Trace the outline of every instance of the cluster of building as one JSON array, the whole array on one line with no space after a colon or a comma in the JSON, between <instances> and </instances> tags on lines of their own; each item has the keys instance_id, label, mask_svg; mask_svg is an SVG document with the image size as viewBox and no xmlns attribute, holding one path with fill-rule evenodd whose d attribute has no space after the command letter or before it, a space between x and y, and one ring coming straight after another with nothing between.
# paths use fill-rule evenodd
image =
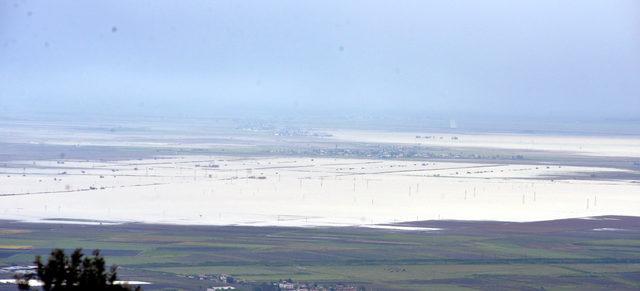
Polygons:
<instances>
[{"instance_id":1,"label":"cluster of building","mask_svg":"<svg viewBox=\"0 0 640 291\"><path fill-rule=\"evenodd\" d=\"M415 146L409 146L389 145L387 146L377 146L353 148L314 148L310 147L302 148L294 148L290 147L273 149L269 153L276 155L313 156L330 157L353 158L397 159L432 159L436 158L445 159L522 159L522 156L514 157L516 156L483 155L468 153L438 151L434 151L423 147Z\"/></svg>"},{"instance_id":2,"label":"cluster of building","mask_svg":"<svg viewBox=\"0 0 640 291\"><path fill-rule=\"evenodd\" d=\"M278 290L297 291L360 291L365 289L363 288L352 285L346 284L330 284L326 283L322 284L314 283L296 282L289 280L283 280L285 281L275 282L273 284Z\"/></svg>"},{"instance_id":3,"label":"cluster of building","mask_svg":"<svg viewBox=\"0 0 640 291\"><path fill-rule=\"evenodd\" d=\"M294 128L280 128L282 129L275 130L274 133L275 136L294 137L330 137L333 135L329 134L320 132L311 132L306 130Z\"/></svg>"},{"instance_id":4,"label":"cluster of building","mask_svg":"<svg viewBox=\"0 0 640 291\"><path fill-rule=\"evenodd\" d=\"M250 288L255 287L254 290L293 291L362 291L366 288L343 283L320 283L296 282L290 279L267 283L262 283L259 285L254 285L246 281L238 280L227 274L202 274L198 275L187 275L186 277L191 279L211 281L213 286L207 288L206 290L209 291L236 290L239 285L243 290L245 286Z\"/></svg>"},{"instance_id":5,"label":"cluster of building","mask_svg":"<svg viewBox=\"0 0 640 291\"><path fill-rule=\"evenodd\" d=\"M438 139L442 140L445 138L442 136L438 136L440 137L434 136L426 136L416 135L415 138L418 139ZM449 138L452 140L458 140L460 139L456 136L453 136Z\"/></svg>"},{"instance_id":6,"label":"cluster of building","mask_svg":"<svg viewBox=\"0 0 640 291\"><path fill-rule=\"evenodd\" d=\"M180 277L184 277L189 279L193 279L203 281L211 281L217 283L224 284L228 284L241 283L243 282L240 282L230 275L226 274L200 274L196 275L177 275ZM226 290L224 289L217 289L220 290Z\"/></svg>"},{"instance_id":7,"label":"cluster of building","mask_svg":"<svg viewBox=\"0 0 640 291\"><path fill-rule=\"evenodd\" d=\"M274 136L289 137L331 137L332 135L327 133L310 131L304 129L292 127L276 127L272 125L258 123L248 124L244 126L238 127L238 129L246 131L255 132L272 132Z\"/></svg>"}]
</instances>

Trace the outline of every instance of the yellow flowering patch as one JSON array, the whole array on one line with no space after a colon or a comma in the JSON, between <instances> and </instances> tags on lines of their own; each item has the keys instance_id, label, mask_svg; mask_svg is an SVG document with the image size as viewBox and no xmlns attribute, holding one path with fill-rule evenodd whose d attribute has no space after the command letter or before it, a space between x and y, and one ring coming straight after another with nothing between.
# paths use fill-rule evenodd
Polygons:
<instances>
[{"instance_id":1,"label":"yellow flowering patch","mask_svg":"<svg viewBox=\"0 0 640 291\"><path fill-rule=\"evenodd\" d=\"M0 235L7 235L22 234L32 232L27 230L13 229L0 229Z\"/></svg>"},{"instance_id":2,"label":"yellow flowering patch","mask_svg":"<svg viewBox=\"0 0 640 291\"><path fill-rule=\"evenodd\" d=\"M13 245L0 245L0 250L28 250L32 249L32 246Z\"/></svg>"}]
</instances>

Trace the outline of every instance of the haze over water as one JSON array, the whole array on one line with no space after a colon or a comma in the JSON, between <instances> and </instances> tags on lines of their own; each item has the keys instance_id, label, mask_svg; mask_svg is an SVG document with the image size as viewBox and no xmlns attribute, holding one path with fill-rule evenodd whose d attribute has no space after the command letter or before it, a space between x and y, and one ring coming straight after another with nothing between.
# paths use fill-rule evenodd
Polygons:
<instances>
[{"instance_id":1,"label":"haze over water","mask_svg":"<svg viewBox=\"0 0 640 291\"><path fill-rule=\"evenodd\" d=\"M640 116L640 5L637 1L520 1L515 5L509 1L227 1L13 1L0 2L0 116L50 113L142 115L148 116L285 115L328 115L439 116L443 118L522 118L581 120L632 119Z\"/></svg>"}]
</instances>

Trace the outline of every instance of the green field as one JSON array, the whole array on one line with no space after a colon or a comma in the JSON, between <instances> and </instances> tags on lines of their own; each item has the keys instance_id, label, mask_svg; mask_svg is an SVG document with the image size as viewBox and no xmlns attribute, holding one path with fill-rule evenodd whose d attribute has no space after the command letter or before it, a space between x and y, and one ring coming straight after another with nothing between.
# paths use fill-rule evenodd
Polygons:
<instances>
[{"instance_id":1,"label":"green field","mask_svg":"<svg viewBox=\"0 0 640 291\"><path fill-rule=\"evenodd\" d=\"M0 222L0 266L29 264L36 254L47 255L51 248L67 248L102 249L108 264L120 265L122 278L154 282L144 290L203 290L216 282L197 279L198 275L213 274L229 274L241 281L236 287L251 290L255 284L291 278L298 282L346 283L375 290L542 290L640 290L640 218L621 217L616 220L569 220L541 223L525 223L453 222L439 221L417 223L423 226L444 228L439 231L399 231L358 228L305 228L178 226L131 224L108 226L57 224L32 224L4 221ZM604 227L625 229L621 231L593 231ZM0 285L0 289L14 290L7 285Z\"/></svg>"}]
</instances>

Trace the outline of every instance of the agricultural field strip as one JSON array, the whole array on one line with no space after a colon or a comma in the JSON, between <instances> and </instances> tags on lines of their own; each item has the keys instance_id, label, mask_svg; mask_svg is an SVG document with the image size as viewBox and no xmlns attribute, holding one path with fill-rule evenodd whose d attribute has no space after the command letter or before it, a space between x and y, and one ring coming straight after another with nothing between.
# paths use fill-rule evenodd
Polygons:
<instances>
[{"instance_id":1,"label":"agricultural field strip","mask_svg":"<svg viewBox=\"0 0 640 291\"><path fill-rule=\"evenodd\" d=\"M33 192L19 193L0 193L0 197L17 196L33 195L56 194L70 193L77 192L94 191L97 189L84 188L80 189L69 190L51 191ZM109 186L103 186L103 188L107 189L138 187L155 186L172 184L170 183L150 183L148 184L137 184L131 185Z\"/></svg>"},{"instance_id":2,"label":"agricultural field strip","mask_svg":"<svg viewBox=\"0 0 640 291\"><path fill-rule=\"evenodd\" d=\"M155 165L166 165L162 168L170 169L174 169L173 164L194 164L193 167L183 167L180 169L197 169L199 168L209 170L213 172L230 172L247 170L289 169L334 166L358 165L382 163L382 161L359 162L353 163L341 163L323 164L301 165L277 166L258 166L254 167L228 168L215 168L199 167L195 166L199 161L182 161L180 162L175 162L153 163ZM123 167L127 166L144 165L142 164L114 164L109 166L112 168L104 168L108 166L78 167L70 167L38 166L13 164L15 168L28 168L30 169L35 168L63 170L81 170L90 171L98 169L104 169L112 171L121 171ZM124 174L118 173L117 176L144 177L172 177L174 176L150 174ZM28 175L43 175L47 176L60 175L60 173L36 172L29 172ZM106 175L104 174L80 173L68 173L64 175L89 176L95 176ZM21 175L26 173L22 171L0 171L0 174L10 174ZM221 161L219 160L205 160L208 161ZM9 168L8 166L4 168Z\"/></svg>"},{"instance_id":3,"label":"agricultural field strip","mask_svg":"<svg viewBox=\"0 0 640 291\"><path fill-rule=\"evenodd\" d=\"M491 165L480 165L476 166L456 167L443 168L431 169L413 169L393 170L385 171L363 172L357 172L335 171L330 173L339 174L336 176L341 176L364 175L376 175L391 174L413 172L429 172L445 170L466 169L492 167L498 167L506 165L495 164ZM319 171L321 170L316 171L312 170L305 171L301 171L291 170L297 172L313 172L326 173L330 171Z\"/></svg>"}]
</instances>

